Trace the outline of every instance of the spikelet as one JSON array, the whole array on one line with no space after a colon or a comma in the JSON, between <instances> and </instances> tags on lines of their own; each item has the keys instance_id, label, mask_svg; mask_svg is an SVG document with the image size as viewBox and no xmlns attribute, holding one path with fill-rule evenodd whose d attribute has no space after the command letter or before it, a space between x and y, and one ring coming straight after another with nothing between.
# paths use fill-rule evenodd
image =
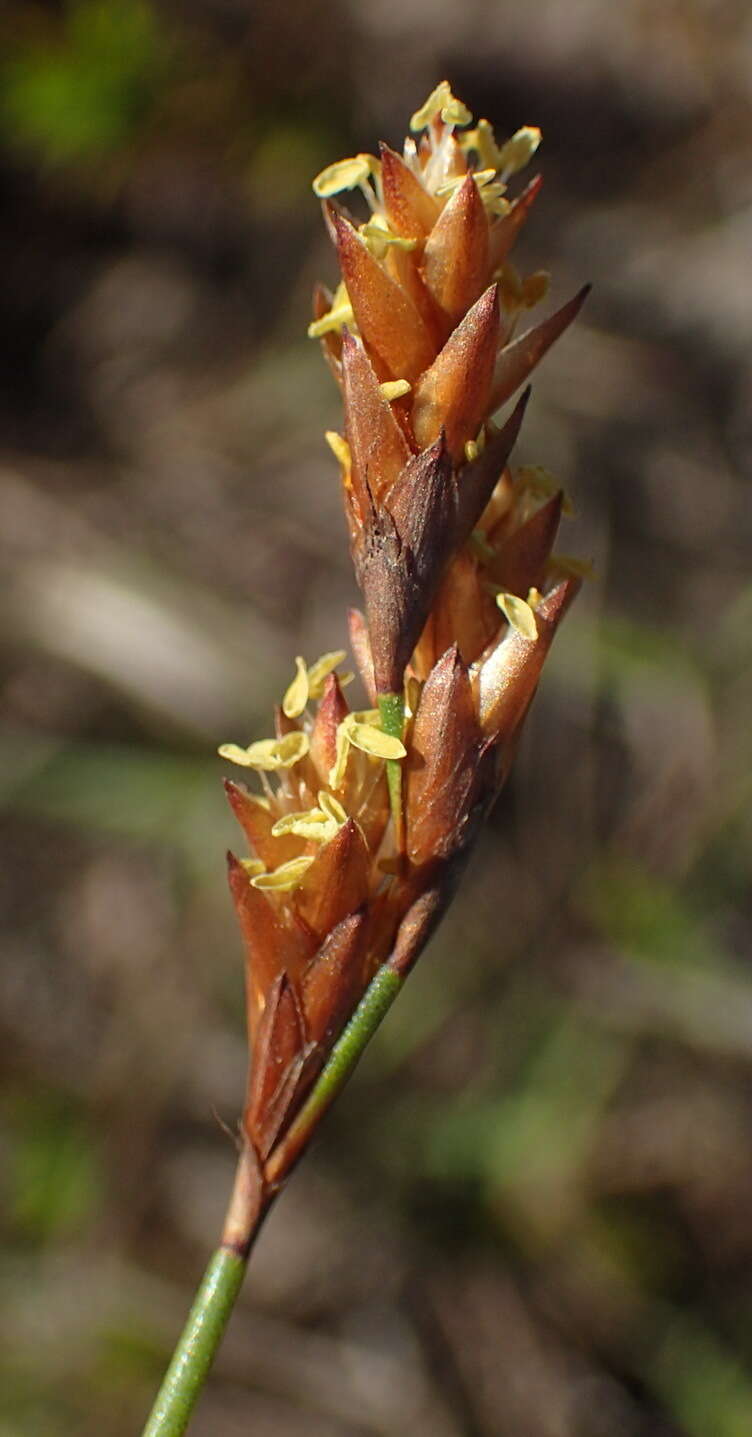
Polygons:
<instances>
[{"instance_id":1,"label":"spikelet","mask_svg":"<svg viewBox=\"0 0 752 1437\"><path fill-rule=\"evenodd\" d=\"M234 780L226 788L251 856L229 861L230 884L246 948L248 1024L253 1050L243 1123L261 1171L275 1152L370 979L386 961L402 974L412 965L447 905L478 829L504 781L552 639L580 581L551 559L564 499L542 470L509 468L528 396L526 391L499 429L491 415L523 386L534 366L577 315L587 290L518 337L518 317L545 292L545 276L518 277L508 256L541 188L537 178L512 199L506 185L535 152L541 133L528 126L500 146L486 120L477 123L443 81L413 117L402 157L388 147L332 164L314 180L342 274L334 292L317 287L310 335L318 339L344 398L344 433L326 435L339 465L352 554L366 614L350 613L351 643L371 709L352 711L344 694L343 653L329 654L310 666L299 657L279 710L275 737L219 750L229 763L258 772L263 791L255 796ZM337 198L356 189L366 198L368 218L358 223ZM401 732L381 719L388 696L405 716Z\"/></svg>"}]
</instances>

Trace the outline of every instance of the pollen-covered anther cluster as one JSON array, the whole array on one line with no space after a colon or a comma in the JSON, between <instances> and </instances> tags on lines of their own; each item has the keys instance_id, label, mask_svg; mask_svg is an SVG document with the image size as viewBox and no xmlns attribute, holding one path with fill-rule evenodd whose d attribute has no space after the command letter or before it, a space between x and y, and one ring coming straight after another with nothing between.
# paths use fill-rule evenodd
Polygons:
<instances>
[{"instance_id":1,"label":"pollen-covered anther cluster","mask_svg":"<svg viewBox=\"0 0 752 1437\"><path fill-rule=\"evenodd\" d=\"M553 635L580 582L580 566L551 556L566 498L544 469L509 466L529 394L497 425L491 416L522 387L536 364L576 316L586 291L522 333L521 318L546 295L547 275L520 276L508 256L541 187L537 177L514 196L507 187L536 151L541 132L527 125L501 145L486 119L477 122L443 81L415 114L401 154L382 144L379 157L363 153L329 166L315 180L342 277L333 293L318 287L309 334L319 339L344 398L344 432L325 436L339 464L352 555L365 613L351 613L350 640L370 708L351 713L338 672L345 653L328 654L310 668L300 657L278 713L275 738L221 749L224 758L260 774L261 795L228 782L229 799L248 841L251 858L230 861L230 881L247 949L248 1020L254 1049L244 1127L262 1165L280 1140L367 984L385 961L404 971L412 964L447 902L478 827L506 774ZM341 198L355 193L366 217L349 212Z\"/></svg>"}]
</instances>

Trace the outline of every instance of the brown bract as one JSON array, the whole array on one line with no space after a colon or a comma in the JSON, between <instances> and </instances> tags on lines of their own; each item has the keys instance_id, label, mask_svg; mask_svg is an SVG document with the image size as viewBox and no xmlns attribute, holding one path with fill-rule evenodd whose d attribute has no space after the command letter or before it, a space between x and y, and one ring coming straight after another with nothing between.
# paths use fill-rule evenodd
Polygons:
<instances>
[{"instance_id":1,"label":"brown bract","mask_svg":"<svg viewBox=\"0 0 752 1437\"><path fill-rule=\"evenodd\" d=\"M332 672L326 680L322 697L311 728L310 745L311 759L322 776L328 775L336 760L337 730L350 711L336 674Z\"/></svg>"},{"instance_id":2,"label":"brown bract","mask_svg":"<svg viewBox=\"0 0 752 1437\"><path fill-rule=\"evenodd\" d=\"M443 429L449 451L455 463L463 457L465 442L476 438L483 420L488 415L499 328L498 288L492 284L463 317L432 364L420 378L415 387L411 418L416 444L424 449Z\"/></svg>"},{"instance_id":3,"label":"brown bract","mask_svg":"<svg viewBox=\"0 0 752 1437\"><path fill-rule=\"evenodd\" d=\"M478 797L478 774L484 742L477 718L467 667L454 644L437 662L423 688L412 732L406 771L407 783L406 805L407 851L409 861L419 868L435 859L447 859L463 846L470 813Z\"/></svg>"},{"instance_id":4,"label":"brown bract","mask_svg":"<svg viewBox=\"0 0 752 1437\"><path fill-rule=\"evenodd\" d=\"M529 519L512 530L496 547L495 555L486 568L488 577L505 591L524 598L531 589L541 590L545 584L546 566L552 551L561 520L563 493L560 491L533 513ZM489 538L493 544L493 531Z\"/></svg>"},{"instance_id":5,"label":"brown bract","mask_svg":"<svg viewBox=\"0 0 752 1437\"><path fill-rule=\"evenodd\" d=\"M412 382L428 367L433 356L432 340L418 310L403 288L391 277L368 249L351 224L332 207L331 216L342 273L360 332L384 379L404 378Z\"/></svg>"},{"instance_id":6,"label":"brown bract","mask_svg":"<svg viewBox=\"0 0 752 1437\"><path fill-rule=\"evenodd\" d=\"M455 498L454 476L442 435L430 448L410 459L390 492L389 501L379 505L372 501L363 516L362 533L354 552L355 573L363 594L370 633L375 683L378 694L400 691L404 670L422 629L447 560Z\"/></svg>"},{"instance_id":7,"label":"brown bract","mask_svg":"<svg viewBox=\"0 0 752 1437\"><path fill-rule=\"evenodd\" d=\"M468 174L443 209L426 241L422 269L426 284L446 320L453 326L458 324L479 297L486 284L489 271L489 227L483 203L472 175Z\"/></svg>"},{"instance_id":8,"label":"brown bract","mask_svg":"<svg viewBox=\"0 0 752 1437\"><path fill-rule=\"evenodd\" d=\"M425 240L432 230L442 212L441 202L429 193L424 185L398 154L383 142L380 146L382 184L386 217L393 232L403 238Z\"/></svg>"},{"instance_id":9,"label":"brown bract","mask_svg":"<svg viewBox=\"0 0 752 1437\"><path fill-rule=\"evenodd\" d=\"M357 506L356 512L361 523L372 502L378 503L395 482L412 454L403 430L395 418L393 407L382 397L378 379L364 347L345 330L342 339L342 371L347 435L351 457L350 479Z\"/></svg>"},{"instance_id":10,"label":"brown bract","mask_svg":"<svg viewBox=\"0 0 752 1437\"><path fill-rule=\"evenodd\" d=\"M493 385L489 407L494 410L507 400L526 379L550 347L564 332L577 316L590 290L587 284L575 296L552 315L506 346L498 356L493 377Z\"/></svg>"},{"instance_id":11,"label":"brown bract","mask_svg":"<svg viewBox=\"0 0 752 1437\"><path fill-rule=\"evenodd\" d=\"M292 982L299 980L317 945L287 907L275 904L272 898L253 886L248 874L234 855L228 854L228 879L246 949L246 979L248 1022L251 1038L255 1037L271 989L282 973Z\"/></svg>"},{"instance_id":12,"label":"brown bract","mask_svg":"<svg viewBox=\"0 0 752 1437\"><path fill-rule=\"evenodd\" d=\"M559 624L580 587L580 581L574 578L561 581L542 600L536 611L537 638L531 642L509 626L485 657L478 670L476 698L481 725L485 733L502 743L508 743L516 734L534 695L545 659Z\"/></svg>"}]
</instances>

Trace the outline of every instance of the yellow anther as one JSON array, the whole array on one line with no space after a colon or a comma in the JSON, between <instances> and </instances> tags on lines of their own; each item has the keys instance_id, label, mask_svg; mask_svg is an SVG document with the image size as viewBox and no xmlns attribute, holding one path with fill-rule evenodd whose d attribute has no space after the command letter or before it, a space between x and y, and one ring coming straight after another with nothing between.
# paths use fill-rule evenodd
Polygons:
<instances>
[{"instance_id":1,"label":"yellow anther","mask_svg":"<svg viewBox=\"0 0 752 1437\"><path fill-rule=\"evenodd\" d=\"M314 808L309 810L292 812L284 815L277 819L270 830L273 837L281 837L296 832L301 821L308 823L321 825L325 820L325 816Z\"/></svg>"},{"instance_id":2,"label":"yellow anther","mask_svg":"<svg viewBox=\"0 0 752 1437\"><path fill-rule=\"evenodd\" d=\"M527 598L527 602L530 608L534 611L538 608L542 600L542 595L539 589L535 587L531 587L528 592Z\"/></svg>"},{"instance_id":3,"label":"yellow anther","mask_svg":"<svg viewBox=\"0 0 752 1437\"><path fill-rule=\"evenodd\" d=\"M244 858L240 860L240 865L249 877L253 878L265 872L265 865L262 860L256 859Z\"/></svg>"},{"instance_id":4,"label":"yellow anther","mask_svg":"<svg viewBox=\"0 0 752 1437\"><path fill-rule=\"evenodd\" d=\"M487 188L490 184L496 180L496 170L490 167L479 170L473 172L473 177L480 190Z\"/></svg>"},{"instance_id":5,"label":"yellow anther","mask_svg":"<svg viewBox=\"0 0 752 1437\"><path fill-rule=\"evenodd\" d=\"M575 577L587 580L594 578L596 570L593 564L589 561L583 560L575 557L557 554L551 557L547 566L547 573L552 577Z\"/></svg>"},{"instance_id":6,"label":"yellow anther","mask_svg":"<svg viewBox=\"0 0 752 1437\"><path fill-rule=\"evenodd\" d=\"M452 95L449 102L441 107L441 117L446 125L457 126L465 126L471 124L473 116L471 112L464 104Z\"/></svg>"},{"instance_id":7,"label":"yellow anther","mask_svg":"<svg viewBox=\"0 0 752 1437\"><path fill-rule=\"evenodd\" d=\"M320 809L337 823L339 827L343 826L348 820L348 815L342 804L331 794L325 790L319 790L317 797L318 805Z\"/></svg>"},{"instance_id":8,"label":"yellow anther","mask_svg":"<svg viewBox=\"0 0 752 1437\"><path fill-rule=\"evenodd\" d=\"M304 659L299 656L295 658L296 670L296 676L286 690L282 702L283 713L290 718L298 718L304 711L309 699L309 680L307 668Z\"/></svg>"},{"instance_id":9,"label":"yellow anther","mask_svg":"<svg viewBox=\"0 0 752 1437\"><path fill-rule=\"evenodd\" d=\"M546 271L537 271L526 277L522 284L522 302L525 308L532 308L544 298L548 290L550 282L550 274Z\"/></svg>"},{"instance_id":10,"label":"yellow anther","mask_svg":"<svg viewBox=\"0 0 752 1437\"><path fill-rule=\"evenodd\" d=\"M327 652L318 658L308 669L308 677L309 695L311 699L317 700L322 696L326 679L343 661L347 655L345 650ZM347 458L349 463L349 448L338 434L334 436L347 450Z\"/></svg>"},{"instance_id":11,"label":"yellow anther","mask_svg":"<svg viewBox=\"0 0 752 1437\"><path fill-rule=\"evenodd\" d=\"M354 321L354 313L349 301L338 306L334 306L324 315L309 324L307 330L308 338L320 338L330 332L339 330L345 325L352 325Z\"/></svg>"},{"instance_id":12,"label":"yellow anther","mask_svg":"<svg viewBox=\"0 0 752 1437\"><path fill-rule=\"evenodd\" d=\"M541 130L537 127L523 126L502 146L499 152L497 167L505 180L526 166L541 142Z\"/></svg>"},{"instance_id":13,"label":"yellow anther","mask_svg":"<svg viewBox=\"0 0 752 1437\"><path fill-rule=\"evenodd\" d=\"M508 213L511 207L509 201L505 198L507 186L499 180L484 186L480 192L485 208L489 213L502 215Z\"/></svg>"},{"instance_id":14,"label":"yellow anther","mask_svg":"<svg viewBox=\"0 0 752 1437\"><path fill-rule=\"evenodd\" d=\"M464 448L465 457L467 462L471 462L476 459L484 451L486 444L486 432L485 427L483 424L474 439L466 441Z\"/></svg>"},{"instance_id":15,"label":"yellow anther","mask_svg":"<svg viewBox=\"0 0 752 1437\"><path fill-rule=\"evenodd\" d=\"M388 245L402 250L406 252L410 252L417 248L419 241L413 238L391 234L384 237L384 242Z\"/></svg>"},{"instance_id":16,"label":"yellow anther","mask_svg":"<svg viewBox=\"0 0 752 1437\"><path fill-rule=\"evenodd\" d=\"M327 198L343 191L353 189L367 182L378 167L378 163L372 155L359 154L330 164L316 176L312 183L313 190L318 197Z\"/></svg>"},{"instance_id":17,"label":"yellow anther","mask_svg":"<svg viewBox=\"0 0 752 1437\"><path fill-rule=\"evenodd\" d=\"M386 218L376 213L371 220L359 227L358 233L368 247L377 258L381 257L386 247L391 246L407 251L413 251L419 243L417 239L396 235L389 229Z\"/></svg>"},{"instance_id":18,"label":"yellow anther","mask_svg":"<svg viewBox=\"0 0 752 1437\"><path fill-rule=\"evenodd\" d=\"M534 611L527 602L518 596L503 592L496 595L496 603L502 611L510 624L522 637L529 641L534 641L538 636L537 626Z\"/></svg>"},{"instance_id":19,"label":"yellow anther","mask_svg":"<svg viewBox=\"0 0 752 1437\"><path fill-rule=\"evenodd\" d=\"M475 150L482 167L491 169L494 173L501 167L499 162L501 152L497 144L492 126L486 119L480 119L475 129L466 132L458 139L464 151Z\"/></svg>"},{"instance_id":20,"label":"yellow anther","mask_svg":"<svg viewBox=\"0 0 752 1437\"><path fill-rule=\"evenodd\" d=\"M343 325L352 325L354 321L354 316L348 293L344 282L340 281L332 297L332 303L328 312L309 324L307 332L309 337L316 338L321 337L327 333L340 330Z\"/></svg>"},{"instance_id":21,"label":"yellow anther","mask_svg":"<svg viewBox=\"0 0 752 1437\"><path fill-rule=\"evenodd\" d=\"M286 814L277 820L272 829L272 836L276 837L292 834L308 841L327 842L334 838L339 830L347 820L348 816L342 805L330 794L323 790L318 793L318 805L308 810Z\"/></svg>"},{"instance_id":22,"label":"yellow anther","mask_svg":"<svg viewBox=\"0 0 752 1437\"><path fill-rule=\"evenodd\" d=\"M309 751L309 740L306 734L295 731L281 737L276 742L275 753L278 767L289 768L306 756Z\"/></svg>"},{"instance_id":23,"label":"yellow anther","mask_svg":"<svg viewBox=\"0 0 752 1437\"><path fill-rule=\"evenodd\" d=\"M344 778L351 744L362 749L362 744L355 741L352 734L356 731L372 728L380 732L376 727L380 718L379 711L375 709L351 712L340 723L337 728L336 740L335 761L330 771L329 778L329 786L336 789L341 788Z\"/></svg>"},{"instance_id":24,"label":"yellow anther","mask_svg":"<svg viewBox=\"0 0 752 1437\"><path fill-rule=\"evenodd\" d=\"M405 719L410 720L416 713L419 705L422 688L420 681L413 675L409 675L405 677L404 692L404 703Z\"/></svg>"},{"instance_id":25,"label":"yellow anther","mask_svg":"<svg viewBox=\"0 0 752 1437\"><path fill-rule=\"evenodd\" d=\"M335 761L329 773L329 783L332 788L339 789L342 785L345 775L350 746L349 731L347 721L343 720L338 726L336 736Z\"/></svg>"},{"instance_id":26,"label":"yellow anther","mask_svg":"<svg viewBox=\"0 0 752 1437\"><path fill-rule=\"evenodd\" d=\"M248 767L253 766L249 763L248 756L248 751L235 744L230 743L226 743L219 746L217 751L220 757L228 761L244 767Z\"/></svg>"},{"instance_id":27,"label":"yellow anther","mask_svg":"<svg viewBox=\"0 0 752 1437\"><path fill-rule=\"evenodd\" d=\"M466 178L466 174L460 174L449 177L436 187L434 192L437 197L444 197L453 194L464 182Z\"/></svg>"},{"instance_id":28,"label":"yellow anther","mask_svg":"<svg viewBox=\"0 0 752 1437\"><path fill-rule=\"evenodd\" d=\"M335 289L332 298L332 306L337 309L350 305L349 295L344 280L340 280Z\"/></svg>"},{"instance_id":29,"label":"yellow anther","mask_svg":"<svg viewBox=\"0 0 752 1437\"><path fill-rule=\"evenodd\" d=\"M517 488L519 498L528 493L537 498L552 498L557 492L563 491L562 514L566 517L573 517L575 512L571 499L566 493L555 475L542 466L529 465L520 467L516 470Z\"/></svg>"},{"instance_id":30,"label":"yellow anther","mask_svg":"<svg viewBox=\"0 0 752 1437\"><path fill-rule=\"evenodd\" d=\"M515 473L518 487L521 492L528 490L539 495L550 496L557 492L560 487L554 475L546 467L535 465L524 465L518 467Z\"/></svg>"},{"instance_id":31,"label":"yellow anther","mask_svg":"<svg viewBox=\"0 0 752 1437\"><path fill-rule=\"evenodd\" d=\"M447 125L466 125L472 122L472 114L462 102L456 99L452 93L448 81L444 80L439 83L431 93L426 101L410 118L410 129L416 133L425 128L439 114Z\"/></svg>"},{"instance_id":32,"label":"yellow anther","mask_svg":"<svg viewBox=\"0 0 752 1437\"><path fill-rule=\"evenodd\" d=\"M471 172L484 202L494 196L504 193L506 186L496 178L496 171L491 168ZM449 177L436 188L435 194L440 197L453 193L463 184L466 178L466 174L460 174Z\"/></svg>"},{"instance_id":33,"label":"yellow anther","mask_svg":"<svg viewBox=\"0 0 752 1437\"><path fill-rule=\"evenodd\" d=\"M415 134L425 128L440 112L443 105L447 103L451 97L451 90L447 80L441 82L436 86L422 106L410 118L410 128Z\"/></svg>"},{"instance_id":34,"label":"yellow anther","mask_svg":"<svg viewBox=\"0 0 752 1437\"><path fill-rule=\"evenodd\" d=\"M386 252L388 235L379 225L361 225L357 231L358 236L365 247L374 258L382 260Z\"/></svg>"},{"instance_id":35,"label":"yellow anther","mask_svg":"<svg viewBox=\"0 0 752 1437\"><path fill-rule=\"evenodd\" d=\"M281 891L289 891L297 886L314 860L312 856L302 856L297 858L290 860L271 872L260 874L250 880L254 887L264 890Z\"/></svg>"},{"instance_id":36,"label":"yellow anther","mask_svg":"<svg viewBox=\"0 0 752 1437\"><path fill-rule=\"evenodd\" d=\"M291 834L308 841L326 842L335 837L340 825L329 815L316 806L308 810L287 814L277 820L272 829L272 836L277 837Z\"/></svg>"},{"instance_id":37,"label":"yellow anther","mask_svg":"<svg viewBox=\"0 0 752 1437\"><path fill-rule=\"evenodd\" d=\"M516 308L523 302L523 292L522 281L516 267L508 260L502 267L498 276L501 304L504 309Z\"/></svg>"},{"instance_id":38,"label":"yellow anther","mask_svg":"<svg viewBox=\"0 0 752 1437\"><path fill-rule=\"evenodd\" d=\"M485 207L489 216L496 218L506 216L510 211L511 205L503 196L504 186L488 186L482 192Z\"/></svg>"},{"instance_id":39,"label":"yellow anther","mask_svg":"<svg viewBox=\"0 0 752 1437\"><path fill-rule=\"evenodd\" d=\"M379 385L379 390L381 395L386 401L390 402L403 396L410 393L412 386L406 379L399 379L397 380L384 382Z\"/></svg>"},{"instance_id":40,"label":"yellow anther","mask_svg":"<svg viewBox=\"0 0 752 1437\"><path fill-rule=\"evenodd\" d=\"M351 466L351 453L349 445L342 435L336 432L330 430L325 432L325 439L333 453L340 463L345 473L349 473Z\"/></svg>"},{"instance_id":41,"label":"yellow anther","mask_svg":"<svg viewBox=\"0 0 752 1437\"><path fill-rule=\"evenodd\" d=\"M223 744L218 751L220 756L240 766L262 771L273 771L291 767L309 752L309 738L303 733L293 732L278 739L257 741L245 749L233 744Z\"/></svg>"},{"instance_id":42,"label":"yellow anther","mask_svg":"<svg viewBox=\"0 0 752 1437\"><path fill-rule=\"evenodd\" d=\"M348 732L349 741L354 746L370 756L378 759L389 760L402 759L406 754L406 750L400 739L385 733L381 729L370 723L361 723L356 721L350 725Z\"/></svg>"}]
</instances>

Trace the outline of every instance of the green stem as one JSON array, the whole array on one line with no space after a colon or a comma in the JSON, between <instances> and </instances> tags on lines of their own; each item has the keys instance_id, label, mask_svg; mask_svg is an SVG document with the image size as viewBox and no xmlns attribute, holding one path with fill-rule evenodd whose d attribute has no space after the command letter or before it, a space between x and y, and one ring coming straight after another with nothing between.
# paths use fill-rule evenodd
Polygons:
<instances>
[{"instance_id":1,"label":"green stem","mask_svg":"<svg viewBox=\"0 0 752 1437\"><path fill-rule=\"evenodd\" d=\"M350 1076L371 1037L391 1006L405 979L387 963L379 969L335 1045L314 1087L288 1131L267 1162L265 1176L271 1185L285 1178L302 1152L317 1125Z\"/></svg>"},{"instance_id":2,"label":"green stem","mask_svg":"<svg viewBox=\"0 0 752 1437\"><path fill-rule=\"evenodd\" d=\"M248 1259L224 1248L219 1248L211 1258L198 1290L185 1327L177 1345L154 1406L143 1432L143 1437L182 1437L209 1371L242 1283Z\"/></svg>"},{"instance_id":3,"label":"green stem","mask_svg":"<svg viewBox=\"0 0 752 1437\"><path fill-rule=\"evenodd\" d=\"M262 1176L250 1145L242 1149L222 1239L222 1246L215 1252L204 1275L142 1437L182 1437L210 1369L243 1280L252 1243L274 1195L302 1153L319 1122L344 1085L403 984L405 978L387 963L379 969L334 1047L314 1087L295 1120L268 1160Z\"/></svg>"},{"instance_id":4,"label":"green stem","mask_svg":"<svg viewBox=\"0 0 752 1437\"><path fill-rule=\"evenodd\" d=\"M402 793L402 768L400 760L391 759L386 761L386 776L395 831L395 839L398 852L402 852L404 831ZM402 740L404 728L404 703L402 694L388 692L377 695L378 706L383 732Z\"/></svg>"}]
</instances>

